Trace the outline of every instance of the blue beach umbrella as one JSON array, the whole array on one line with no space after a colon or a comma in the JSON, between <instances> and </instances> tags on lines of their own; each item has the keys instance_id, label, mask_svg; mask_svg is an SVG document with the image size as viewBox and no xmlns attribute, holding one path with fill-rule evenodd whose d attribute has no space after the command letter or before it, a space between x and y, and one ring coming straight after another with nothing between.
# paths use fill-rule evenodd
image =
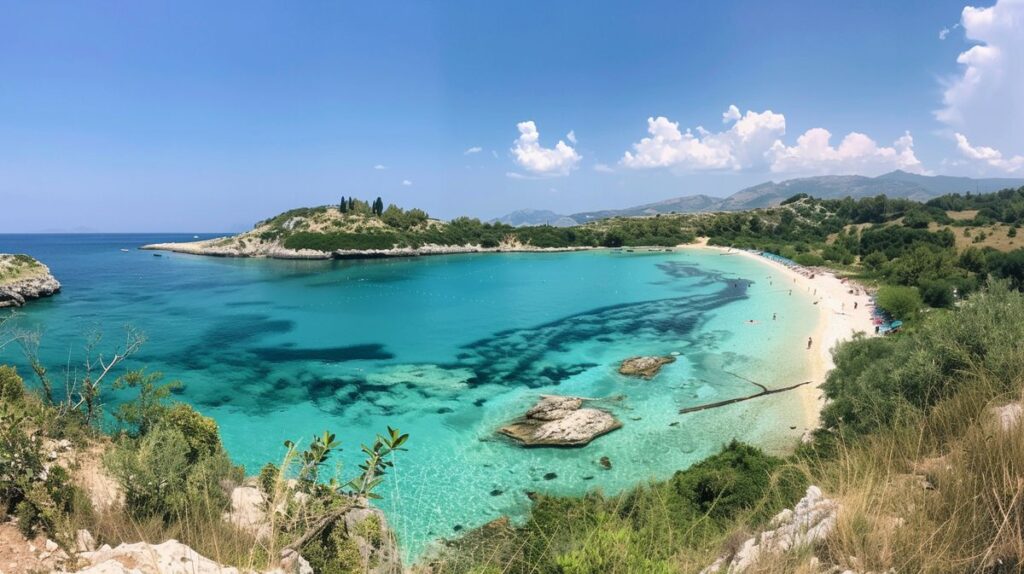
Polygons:
<instances>
[{"instance_id":1,"label":"blue beach umbrella","mask_svg":"<svg viewBox=\"0 0 1024 574\"><path fill-rule=\"evenodd\" d=\"M894 320L889 326L893 329L901 327L903 324L903 322L899 320Z\"/></svg>"}]
</instances>

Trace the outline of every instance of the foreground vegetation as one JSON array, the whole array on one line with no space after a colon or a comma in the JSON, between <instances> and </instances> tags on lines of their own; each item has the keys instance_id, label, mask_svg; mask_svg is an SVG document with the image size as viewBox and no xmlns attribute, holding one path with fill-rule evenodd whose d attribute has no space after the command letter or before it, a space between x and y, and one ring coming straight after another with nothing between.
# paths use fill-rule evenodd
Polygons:
<instances>
[{"instance_id":1,"label":"foreground vegetation","mask_svg":"<svg viewBox=\"0 0 1024 574\"><path fill-rule=\"evenodd\" d=\"M358 522L359 541L342 525L349 512L365 510L391 465L393 453L401 450L408 437L393 428L362 448L367 457L356 477L341 481L328 463L341 446L332 433L315 437L305 448L287 441L282 466L266 465L253 483L260 489L265 522L260 529L245 528L224 519L232 511L231 490L247 482L245 469L233 464L222 447L217 422L170 398L178 383L162 381L161 374L127 370L112 382L106 379L142 342L137 334L129 333L127 345L102 358L86 359L83 378L67 381L58 388L33 353L33 341L22 334L0 340L0 346L23 346L38 383L29 387L13 367L0 364L0 512L16 519L18 528L29 539L40 533L73 550L78 529L87 529L100 544L176 539L219 562L252 570L276 566L291 550L301 553L318 572L361 572L378 565L380 552L393 552L394 541L377 511L365 512ZM134 390L135 397L104 417L102 398L107 387ZM88 343L86 357L96 356L98 340Z\"/></svg>"}]
</instances>

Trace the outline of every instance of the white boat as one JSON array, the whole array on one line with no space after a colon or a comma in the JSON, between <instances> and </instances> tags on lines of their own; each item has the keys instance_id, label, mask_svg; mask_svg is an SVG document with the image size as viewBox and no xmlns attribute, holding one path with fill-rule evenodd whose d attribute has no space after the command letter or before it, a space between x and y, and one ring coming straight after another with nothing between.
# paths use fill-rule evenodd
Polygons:
<instances>
[{"instance_id":1,"label":"white boat","mask_svg":"<svg viewBox=\"0 0 1024 574\"><path fill-rule=\"evenodd\" d=\"M123 248L121 249L120 250L120 251L125 252L129 252L129 249Z\"/></svg>"}]
</instances>

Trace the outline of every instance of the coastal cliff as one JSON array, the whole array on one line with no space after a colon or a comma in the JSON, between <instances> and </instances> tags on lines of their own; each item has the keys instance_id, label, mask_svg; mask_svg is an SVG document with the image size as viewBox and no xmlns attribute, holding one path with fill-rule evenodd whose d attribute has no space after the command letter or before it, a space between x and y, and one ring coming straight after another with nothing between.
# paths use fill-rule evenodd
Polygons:
<instances>
[{"instance_id":1,"label":"coastal cliff","mask_svg":"<svg viewBox=\"0 0 1024 574\"><path fill-rule=\"evenodd\" d=\"M51 273L48 267L31 257L26 255L0 254L0 308L22 306L29 300L50 296L60 291L61 285Z\"/></svg>"}]
</instances>

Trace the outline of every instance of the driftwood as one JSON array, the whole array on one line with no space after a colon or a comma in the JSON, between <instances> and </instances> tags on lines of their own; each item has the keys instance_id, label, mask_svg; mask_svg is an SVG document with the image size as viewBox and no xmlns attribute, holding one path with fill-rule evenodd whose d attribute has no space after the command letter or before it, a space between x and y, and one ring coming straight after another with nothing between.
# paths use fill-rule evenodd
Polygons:
<instances>
[{"instance_id":1,"label":"driftwood","mask_svg":"<svg viewBox=\"0 0 1024 574\"><path fill-rule=\"evenodd\" d=\"M759 387L761 391L751 395L729 399L708 404L684 408L679 411L680 414L684 414L717 408L773 394L789 391L811 383L811 381L806 381L789 386L775 389L770 389L759 383L736 374L726 371L730 374L746 381L753 385Z\"/></svg>"}]
</instances>

